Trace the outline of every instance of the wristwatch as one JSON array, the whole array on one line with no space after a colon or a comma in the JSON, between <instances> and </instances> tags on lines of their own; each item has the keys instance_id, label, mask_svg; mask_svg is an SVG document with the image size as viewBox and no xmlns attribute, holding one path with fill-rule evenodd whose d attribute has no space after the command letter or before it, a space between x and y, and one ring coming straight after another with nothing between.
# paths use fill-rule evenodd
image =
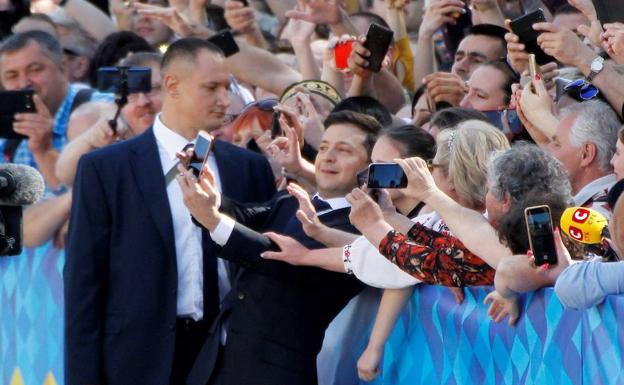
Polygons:
<instances>
[{"instance_id":1,"label":"wristwatch","mask_svg":"<svg viewBox=\"0 0 624 385\"><path fill-rule=\"evenodd\" d=\"M587 81L591 83L596 76L603 70L604 66L604 58L600 56L597 56L591 63L590 68L591 72L590 73L587 77Z\"/></svg>"}]
</instances>

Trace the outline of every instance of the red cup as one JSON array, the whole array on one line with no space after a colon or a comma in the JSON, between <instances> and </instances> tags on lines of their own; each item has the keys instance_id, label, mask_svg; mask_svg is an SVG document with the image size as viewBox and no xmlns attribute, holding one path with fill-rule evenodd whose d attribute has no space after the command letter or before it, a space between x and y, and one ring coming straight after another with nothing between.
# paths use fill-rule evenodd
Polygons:
<instances>
[{"instance_id":1,"label":"red cup","mask_svg":"<svg viewBox=\"0 0 624 385\"><path fill-rule=\"evenodd\" d=\"M342 70L348 68L348 58L350 57L353 47L353 40L351 40L341 43L337 43L334 49L335 65L337 70Z\"/></svg>"}]
</instances>

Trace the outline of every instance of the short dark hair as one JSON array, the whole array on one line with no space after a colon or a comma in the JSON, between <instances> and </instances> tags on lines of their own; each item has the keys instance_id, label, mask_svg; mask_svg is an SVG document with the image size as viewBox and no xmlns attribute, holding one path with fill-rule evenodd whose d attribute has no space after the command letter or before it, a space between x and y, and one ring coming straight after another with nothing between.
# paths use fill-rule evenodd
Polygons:
<instances>
[{"instance_id":1,"label":"short dark hair","mask_svg":"<svg viewBox=\"0 0 624 385\"><path fill-rule=\"evenodd\" d=\"M223 52L218 46L206 40L197 38L184 38L178 40L170 45L163 56L161 67L164 72L172 62L180 58L184 58L188 60L195 60L201 51L206 50L216 55L223 57Z\"/></svg>"},{"instance_id":2,"label":"short dark hair","mask_svg":"<svg viewBox=\"0 0 624 385\"><path fill-rule=\"evenodd\" d=\"M465 121L472 120L477 120L490 123L487 117L481 112L473 109L458 107L449 107L435 113L431 118L429 122L431 126L435 126L442 130L454 127Z\"/></svg>"},{"instance_id":3,"label":"short dark hair","mask_svg":"<svg viewBox=\"0 0 624 385\"><path fill-rule=\"evenodd\" d=\"M436 145L434 137L424 130L413 125L403 125L405 126L392 127L384 129L379 136L385 136L399 144L401 156L405 158L410 157L419 157L426 160L434 158L436 151Z\"/></svg>"},{"instance_id":4,"label":"short dark hair","mask_svg":"<svg viewBox=\"0 0 624 385\"><path fill-rule=\"evenodd\" d=\"M155 52L154 48L143 38L135 33L130 31L119 31L110 34L101 42L97 48L92 60L91 65L89 78L92 84L97 84L97 72L98 68L106 66L115 66L121 60L126 57L129 53L140 52Z\"/></svg>"},{"instance_id":5,"label":"short dark hair","mask_svg":"<svg viewBox=\"0 0 624 385\"><path fill-rule=\"evenodd\" d=\"M498 70L504 75L505 81L501 88L505 94L505 103L507 104L510 102L512 93L511 86L520 80L512 69L506 61L501 59L502 60L497 60L485 62L480 66L488 66Z\"/></svg>"},{"instance_id":6,"label":"short dark hair","mask_svg":"<svg viewBox=\"0 0 624 385\"><path fill-rule=\"evenodd\" d=\"M24 49L30 42L36 42L41 47L43 54L57 64L61 66L63 59L63 51L59 42L55 37L44 31L33 30L15 34L5 39L0 46L0 57L6 53L12 53Z\"/></svg>"},{"instance_id":7,"label":"short dark hair","mask_svg":"<svg viewBox=\"0 0 624 385\"><path fill-rule=\"evenodd\" d=\"M332 125L341 124L350 124L357 127L366 133L366 137L364 145L369 156L369 158L380 131L381 133L382 127L376 119L368 115L351 111L332 112L324 121L324 126L326 129Z\"/></svg>"},{"instance_id":8,"label":"short dark hair","mask_svg":"<svg viewBox=\"0 0 624 385\"><path fill-rule=\"evenodd\" d=\"M496 25L483 23L474 25L469 29L468 35L478 35L487 36L499 40L501 44L502 51L499 57L504 57L507 53L507 45L506 41L504 37L508 31L504 28Z\"/></svg>"},{"instance_id":9,"label":"short dark hair","mask_svg":"<svg viewBox=\"0 0 624 385\"><path fill-rule=\"evenodd\" d=\"M351 111L369 115L373 117L383 126L389 126L392 122L392 116L386 107L377 100L369 96L353 96L345 99L336 105L331 113L343 111Z\"/></svg>"}]
</instances>

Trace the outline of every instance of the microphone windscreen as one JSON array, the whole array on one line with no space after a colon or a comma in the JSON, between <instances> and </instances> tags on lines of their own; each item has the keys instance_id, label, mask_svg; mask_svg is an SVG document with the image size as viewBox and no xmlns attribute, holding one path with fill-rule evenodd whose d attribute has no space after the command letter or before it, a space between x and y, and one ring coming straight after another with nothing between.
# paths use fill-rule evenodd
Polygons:
<instances>
[{"instance_id":1,"label":"microphone windscreen","mask_svg":"<svg viewBox=\"0 0 624 385\"><path fill-rule=\"evenodd\" d=\"M8 190L4 191L0 190L0 205L17 206L29 205L38 201L43 195L45 188L45 183L41 174L35 169L29 166L18 164L9 163L5 164L0 164L0 178L12 177L15 187L12 191Z\"/></svg>"},{"instance_id":2,"label":"microphone windscreen","mask_svg":"<svg viewBox=\"0 0 624 385\"><path fill-rule=\"evenodd\" d=\"M563 232L570 236L573 240L587 244L598 244L603 240L602 231L608 224L607 218L597 211L589 208L577 207L572 207L565 210L562 215L560 221L560 227Z\"/></svg>"}]
</instances>

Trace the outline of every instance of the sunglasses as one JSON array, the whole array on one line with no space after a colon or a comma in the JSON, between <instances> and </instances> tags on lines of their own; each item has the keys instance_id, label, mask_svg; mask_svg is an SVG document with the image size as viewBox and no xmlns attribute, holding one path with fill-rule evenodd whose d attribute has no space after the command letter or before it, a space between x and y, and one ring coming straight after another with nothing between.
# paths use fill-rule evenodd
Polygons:
<instances>
[{"instance_id":1,"label":"sunglasses","mask_svg":"<svg viewBox=\"0 0 624 385\"><path fill-rule=\"evenodd\" d=\"M571 82L564 86L563 91L575 99L582 101L590 100L594 98L599 95L599 90L592 84L583 79L578 79Z\"/></svg>"}]
</instances>

